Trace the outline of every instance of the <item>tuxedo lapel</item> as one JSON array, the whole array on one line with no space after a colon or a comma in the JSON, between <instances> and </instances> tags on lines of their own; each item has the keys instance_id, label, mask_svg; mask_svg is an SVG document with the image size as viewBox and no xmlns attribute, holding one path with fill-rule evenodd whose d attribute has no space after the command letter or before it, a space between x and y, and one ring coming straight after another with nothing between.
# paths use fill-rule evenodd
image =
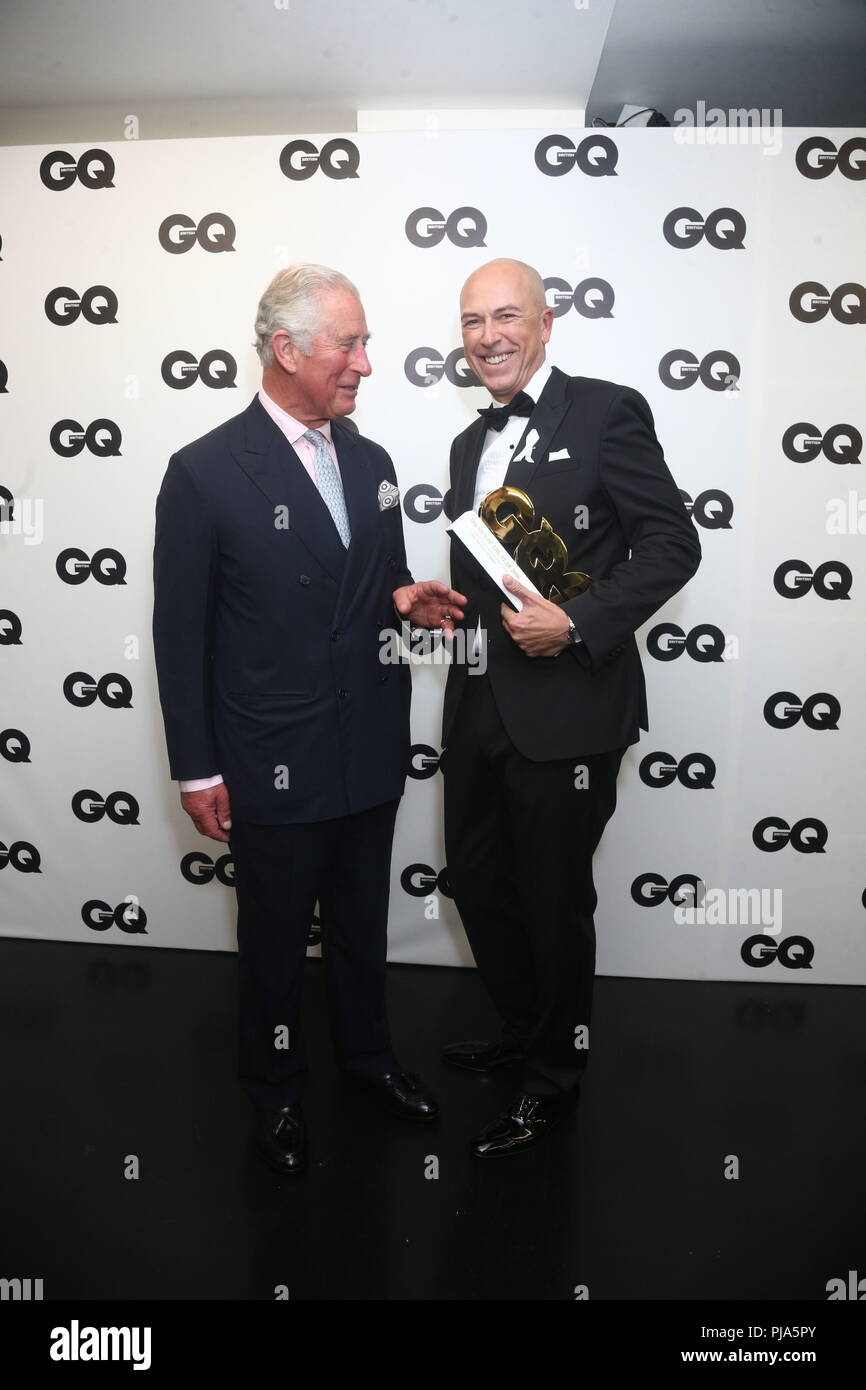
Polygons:
<instances>
[{"instance_id":1,"label":"tuxedo lapel","mask_svg":"<svg viewBox=\"0 0 866 1390\"><path fill-rule=\"evenodd\" d=\"M553 367L549 378L529 419L525 430L513 454L506 473L505 484L527 491L538 465L546 459L552 440L570 404L566 394L568 379L558 368Z\"/></svg>"},{"instance_id":2,"label":"tuxedo lapel","mask_svg":"<svg viewBox=\"0 0 866 1390\"><path fill-rule=\"evenodd\" d=\"M243 441L233 452L237 463L275 507L288 507L288 525L291 530L336 582L341 581L346 568L347 553L326 505L296 452L256 397L242 417ZM354 532L351 509L349 508L350 524Z\"/></svg>"},{"instance_id":3,"label":"tuxedo lapel","mask_svg":"<svg viewBox=\"0 0 866 1390\"><path fill-rule=\"evenodd\" d=\"M552 367L550 376L526 424L524 431L513 453L506 472L505 484L525 490L529 487L538 464L545 460L552 440L570 405L567 395L568 377L557 368ZM485 420L481 418L464 434L454 487L454 512L455 518L472 507L477 471L487 431Z\"/></svg>"},{"instance_id":4,"label":"tuxedo lapel","mask_svg":"<svg viewBox=\"0 0 866 1390\"><path fill-rule=\"evenodd\" d=\"M485 421L480 418L470 428L465 437L465 441L462 447L462 457L458 458L454 492L454 519L472 508L477 471L487 431Z\"/></svg>"}]
</instances>

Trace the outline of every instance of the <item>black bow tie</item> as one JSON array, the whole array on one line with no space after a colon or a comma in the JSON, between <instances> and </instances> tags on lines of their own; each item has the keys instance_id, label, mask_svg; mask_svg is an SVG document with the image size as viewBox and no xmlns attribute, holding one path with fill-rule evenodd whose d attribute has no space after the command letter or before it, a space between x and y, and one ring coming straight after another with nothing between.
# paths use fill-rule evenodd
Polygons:
<instances>
[{"instance_id":1,"label":"black bow tie","mask_svg":"<svg viewBox=\"0 0 866 1390\"><path fill-rule=\"evenodd\" d=\"M491 406L477 411L485 421L488 429L499 431L503 429L509 417L516 415L521 416L530 416L534 408L535 404L531 397L524 392L520 392L507 404L500 406Z\"/></svg>"}]
</instances>

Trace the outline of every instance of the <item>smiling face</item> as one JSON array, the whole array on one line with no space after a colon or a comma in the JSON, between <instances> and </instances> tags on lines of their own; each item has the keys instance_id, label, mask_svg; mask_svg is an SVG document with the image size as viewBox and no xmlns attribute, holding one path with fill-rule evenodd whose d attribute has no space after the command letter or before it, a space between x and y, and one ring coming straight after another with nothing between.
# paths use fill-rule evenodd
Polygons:
<instances>
[{"instance_id":1,"label":"smiling face","mask_svg":"<svg viewBox=\"0 0 866 1390\"><path fill-rule=\"evenodd\" d=\"M309 357L303 354L283 331L275 332L272 341L278 378L268 384L278 387L279 403L293 416L312 429L328 420L349 414L355 409L359 380L372 372L366 351L369 334L362 305L351 292L340 289L321 294L321 328L313 338Z\"/></svg>"},{"instance_id":2,"label":"smiling face","mask_svg":"<svg viewBox=\"0 0 866 1390\"><path fill-rule=\"evenodd\" d=\"M544 361L546 344L550 337L554 311L545 305L543 283L531 268L513 260L495 260L472 274L464 285L460 302L464 354L467 362L497 402L506 403L523 389Z\"/></svg>"}]
</instances>

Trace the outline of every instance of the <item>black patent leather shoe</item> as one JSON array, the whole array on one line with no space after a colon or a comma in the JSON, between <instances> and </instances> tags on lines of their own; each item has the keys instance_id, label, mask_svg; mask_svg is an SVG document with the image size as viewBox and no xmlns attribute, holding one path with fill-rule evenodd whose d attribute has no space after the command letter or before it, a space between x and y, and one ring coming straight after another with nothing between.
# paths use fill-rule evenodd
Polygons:
<instances>
[{"instance_id":1,"label":"black patent leather shoe","mask_svg":"<svg viewBox=\"0 0 866 1390\"><path fill-rule=\"evenodd\" d=\"M541 1138L550 1128L575 1110L578 1093L576 1089L557 1097L538 1097L522 1094L471 1142L471 1153L479 1158L501 1157L523 1151Z\"/></svg>"},{"instance_id":2,"label":"black patent leather shoe","mask_svg":"<svg viewBox=\"0 0 866 1390\"><path fill-rule=\"evenodd\" d=\"M378 1096L390 1113L418 1122L431 1122L439 1116L439 1106L434 1096L423 1087L418 1073L395 1072L372 1076L356 1073L346 1073L347 1079Z\"/></svg>"},{"instance_id":3,"label":"black patent leather shoe","mask_svg":"<svg viewBox=\"0 0 866 1390\"><path fill-rule=\"evenodd\" d=\"M521 1064L524 1059L523 1053L507 1042L471 1041L447 1045L442 1052L442 1060L453 1066L478 1073L486 1073Z\"/></svg>"},{"instance_id":4,"label":"black patent leather shoe","mask_svg":"<svg viewBox=\"0 0 866 1390\"><path fill-rule=\"evenodd\" d=\"M262 1158L274 1169L287 1176L298 1175L306 1169L308 1148L306 1127L300 1104L293 1104L276 1111L257 1111L253 1123L253 1137L256 1148Z\"/></svg>"}]
</instances>

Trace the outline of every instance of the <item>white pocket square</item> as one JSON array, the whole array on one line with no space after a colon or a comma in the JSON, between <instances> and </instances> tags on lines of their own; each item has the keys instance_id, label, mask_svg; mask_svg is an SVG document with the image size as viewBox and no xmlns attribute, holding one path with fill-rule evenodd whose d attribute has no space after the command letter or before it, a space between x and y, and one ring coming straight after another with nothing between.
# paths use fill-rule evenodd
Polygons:
<instances>
[{"instance_id":1,"label":"white pocket square","mask_svg":"<svg viewBox=\"0 0 866 1390\"><path fill-rule=\"evenodd\" d=\"M571 456L567 448L566 448L548 454L548 462L552 462L562 460L569 460Z\"/></svg>"}]
</instances>

